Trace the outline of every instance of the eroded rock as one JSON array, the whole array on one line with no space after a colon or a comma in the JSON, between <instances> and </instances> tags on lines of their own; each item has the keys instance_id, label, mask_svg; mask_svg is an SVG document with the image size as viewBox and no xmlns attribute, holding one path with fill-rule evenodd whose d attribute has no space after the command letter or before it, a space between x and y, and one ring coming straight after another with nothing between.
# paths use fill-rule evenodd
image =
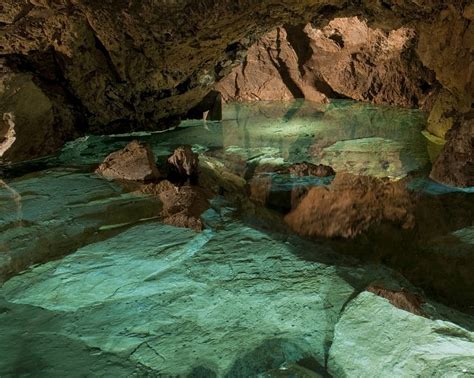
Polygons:
<instances>
[{"instance_id":1,"label":"eroded rock","mask_svg":"<svg viewBox=\"0 0 474 378\"><path fill-rule=\"evenodd\" d=\"M70 124L60 117L57 107L35 83L31 74L18 74L11 72L2 72L0 60L0 162L17 162L50 154L56 151L66 139L71 138L74 134ZM65 121L58 129L58 122L60 118Z\"/></svg>"},{"instance_id":2,"label":"eroded rock","mask_svg":"<svg viewBox=\"0 0 474 378\"><path fill-rule=\"evenodd\" d=\"M95 172L107 178L114 179L136 181L145 181L156 180L161 176L156 164L154 155L149 145L136 140L129 143L124 149L111 153L97 169Z\"/></svg>"},{"instance_id":3,"label":"eroded rock","mask_svg":"<svg viewBox=\"0 0 474 378\"><path fill-rule=\"evenodd\" d=\"M200 187L185 185L187 186L169 188L168 190L163 190L159 195L160 200L163 202L163 207L162 214L164 223L172 226L189 228L198 231L202 231L204 227L201 217L202 213L210 207L209 198L209 193Z\"/></svg>"},{"instance_id":4,"label":"eroded rock","mask_svg":"<svg viewBox=\"0 0 474 378\"><path fill-rule=\"evenodd\" d=\"M322 177L326 177L335 175L335 172L333 168L329 166L321 164L316 165L310 163L305 162L301 163L294 164L288 168L289 174L300 177L311 176Z\"/></svg>"}]
</instances>

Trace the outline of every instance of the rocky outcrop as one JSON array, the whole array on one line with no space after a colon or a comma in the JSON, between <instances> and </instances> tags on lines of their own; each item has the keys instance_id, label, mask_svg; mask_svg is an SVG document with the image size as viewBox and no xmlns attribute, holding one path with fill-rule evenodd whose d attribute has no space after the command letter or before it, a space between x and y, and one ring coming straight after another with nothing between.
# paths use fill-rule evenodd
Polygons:
<instances>
[{"instance_id":1,"label":"rocky outcrop","mask_svg":"<svg viewBox=\"0 0 474 378\"><path fill-rule=\"evenodd\" d=\"M329 187L313 187L301 201L298 206L285 217L287 224L300 235L318 237L337 237L352 238L368 230L372 226L385 222L389 222L405 228L414 228L414 220L411 200L405 189L403 182L392 182L367 176L355 176L345 173L338 173Z\"/></svg>"},{"instance_id":2,"label":"rocky outcrop","mask_svg":"<svg viewBox=\"0 0 474 378\"><path fill-rule=\"evenodd\" d=\"M300 58L289 40L288 31L284 28L278 28L263 37L254 45L250 48L244 62L225 78L216 85L216 89L222 93L224 101L256 101L275 100L284 101L299 98L303 98L317 102L328 102L326 95L317 90L300 72Z\"/></svg>"},{"instance_id":3,"label":"rocky outcrop","mask_svg":"<svg viewBox=\"0 0 474 378\"><path fill-rule=\"evenodd\" d=\"M198 231L202 231L204 227L201 217L202 213L210 207L209 198L209 193L202 189L196 186L186 186L172 188L162 191L159 195L160 200L163 202L163 209L161 215L163 218L163 223L174 226L188 228Z\"/></svg>"},{"instance_id":4,"label":"rocky outcrop","mask_svg":"<svg viewBox=\"0 0 474 378\"><path fill-rule=\"evenodd\" d=\"M458 187L467 187L474 186L474 114L470 113L464 120L448 131L446 135L447 142L443 150L438 158L435 162L430 176L432 179L441 183Z\"/></svg>"},{"instance_id":5,"label":"rocky outcrop","mask_svg":"<svg viewBox=\"0 0 474 378\"><path fill-rule=\"evenodd\" d=\"M335 175L335 172L333 168L329 166L321 164L316 165L311 163L304 162L300 163L294 164L288 167L288 172L292 175L300 177L311 176L322 177L326 177Z\"/></svg>"},{"instance_id":6,"label":"rocky outcrop","mask_svg":"<svg viewBox=\"0 0 474 378\"><path fill-rule=\"evenodd\" d=\"M344 97L364 101L414 107L422 106L436 85L434 75L422 65L415 53L415 30L404 27L387 33L379 29L373 29L356 17L335 19L322 29L315 29L311 24L279 28L265 36L251 47L245 60L240 67L235 68L231 74L217 84L216 88L223 93L225 100L287 100L297 98L304 98L323 103L327 98Z\"/></svg>"},{"instance_id":7,"label":"rocky outcrop","mask_svg":"<svg viewBox=\"0 0 474 378\"><path fill-rule=\"evenodd\" d=\"M136 181L145 181L156 180L161 176L156 165L155 158L150 146L145 143L141 143L135 140L129 143L124 149L111 153L97 169L96 173L108 178L113 179Z\"/></svg>"}]
</instances>

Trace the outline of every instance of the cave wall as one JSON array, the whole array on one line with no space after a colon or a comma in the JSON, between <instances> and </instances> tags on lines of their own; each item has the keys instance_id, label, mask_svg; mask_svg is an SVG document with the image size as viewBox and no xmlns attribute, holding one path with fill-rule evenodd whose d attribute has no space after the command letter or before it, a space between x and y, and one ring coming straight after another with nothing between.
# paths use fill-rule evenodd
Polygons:
<instances>
[{"instance_id":1,"label":"cave wall","mask_svg":"<svg viewBox=\"0 0 474 378\"><path fill-rule=\"evenodd\" d=\"M426 109L430 110L434 97L438 96L439 86L433 72L422 65L416 53L416 32L412 29L403 27L389 32L371 28L364 21L354 17L333 19L323 29L316 29L311 24L280 27L264 36L250 48L244 62L216 85L216 89L221 92L225 101L288 100L298 98L319 102L327 102L329 98L347 98L374 103Z\"/></svg>"},{"instance_id":2,"label":"cave wall","mask_svg":"<svg viewBox=\"0 0 474 378\"><path fill-rule=\"evenodd\" d=\"M442 137L449 126L471 108L473 92L473 7L468 0L378 0L347 1L343 0L264 0L260 1L244 0L103 0L3 0L0 6L0 65L8 71L19 75L28 74L38 91L48 97L53 110L51 124L42 148L29 148L32 157L51 152L57 144L57 138L63 141L85 132L111 133L121 131L162 129L172 126L207 94L216 82L227 75L245 59L246 50L263 35L282 25L299 25L311 22L314 28L322 28L335 17L358 16L372 26L388 31L402 27L412 28L416 33L416 52L422 64L435 73L436 79L443 87L443 96L450 101L438 101L437 112L430 119L430 132ZM28 127L18 127L18 131L38 136L46 125L41 120L30 122ZM11 128L3 123L1 134L5 136ZM22 160L24 156L12 154L8 160ZM4 103L5 92L0 88L0 100ZM2 109L3 114L14 113L14 109Z\"/></svg>"}]
</instances>

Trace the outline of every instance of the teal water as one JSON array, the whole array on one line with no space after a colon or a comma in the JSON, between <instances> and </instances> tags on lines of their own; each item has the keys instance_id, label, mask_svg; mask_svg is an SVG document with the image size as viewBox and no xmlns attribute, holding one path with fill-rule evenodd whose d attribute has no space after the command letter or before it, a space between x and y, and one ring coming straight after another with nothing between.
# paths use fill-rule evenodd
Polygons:
<instances>
[{"instance_id":1,"label":"teal water","mask_svg":"<svg viewBox=\"0 0 474 378\"><path fill-rule=\"evenodd\" d=\"M228 104L222 122L185 121L173 132L107 136L88 136L67 144L56 156L3 169L0 185L0 279L0 376L78 377L83 376L315 377L322 376L472 376L474 372L474 320L468 303L451 302L448 297L470 299L474 286L468 272L474 261L473 191L448 188L428 180L430 165L427 143L421 133L427 117L422 112L341 101L322 106L298 100L293 103ZM215 197L203 217L206 228L202 233L160 224L161 203L154 197L129 192L123 185L100 178L92 170L109 154L135 138L149 142L160 165L179 144L191 144L205 166L217 168L247 183L258 175L271 175L272 191L285 193L296 187L329 186L333 178L295 177L277 172L272 168L304 161L330 165L339 172L405 181L408 189L420 200L416 211L424 226L412 233L394 228L380 228L352 240L306 240L280 227L282 213L264 208L230 189ZM403 288L424 296L423 316L412 314L365 290L374 283L395 290Z\"/></svg>"}]
</instances>

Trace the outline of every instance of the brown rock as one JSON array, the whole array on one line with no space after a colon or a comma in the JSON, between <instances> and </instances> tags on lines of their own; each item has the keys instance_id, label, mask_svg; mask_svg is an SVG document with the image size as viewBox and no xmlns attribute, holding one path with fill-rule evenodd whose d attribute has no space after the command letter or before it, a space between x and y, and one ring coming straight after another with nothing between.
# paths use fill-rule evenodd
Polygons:
<instances>
[{"instance_id":1,"label":"brown rock","mask_svg":"<svg viewBox=\"0 0 474 378\"><path fill-rule=\"evenodd\" d=\"M285 101L297 98L305 98L312 101L323 103L328 101L325 95L321 93L310 84L304 81L300 73L300 59L288 40L286 28L278 28L263 37L253 46L249 49L246 59L240 67L236 67L228 76L216 85L216 89L222 93L224 101L232 101L281 100Z\"/></svg>"},{"instance_id":2,"label":"brown rock","mask_svg":"<svg viewBox=\"0 0 474 378\"><path fill-rule=\"evenodd\" d=\"M201 231L204 227L200 215L210 207L209 199L209 194L204 190L196 186L183 186L181 187L174 187L160 192L159 197L163 203L163 207L162 214L164 223L178 227L190 228L196 231Z\"/></svg>"},{"instance_id":3,"label":"brown rock","mask_svg":"<svg viewBox=\"0 0 474 378\"><path fill-rule=\"evenodd\" d=\"M443 150L433 165L430 177L436 181L445 184L458 187L467 187L474 186L474 114L470 114L461 122L448 131L446 135L447 142Z\"/></svg>"},{"instance_id":4,"label":"brown rock","mask_svg":"<svg viewBox=\"0 0 474 378\"><path fill-rule=\"evenodd\" d=\"M310 163L304 162L302 163L298 163L291 166L288 168L290 174L296 176L300 177L309 176L326 177L335 175L335 172L332 167L323 164L315 165Z\"/></svg>"},{"instance_id":5,"label":"brown rock","mask_svg":"<svg viewBox=\"0 0 474 378\"><path fill-rule=\"evenodd\" d=\"M355 176L345 173L338 173L329 187L312 187L296 208L285 217L287 224L296 232L301 235L319 237L337 237L352 238L366 231L372 226L384 222L389 222L399 225L404 228L414 228L414 217L412 213L412 203L403 182L396 182L365 176Z\"/></svg>"},{"instance_id":6,"label":"brown rock","mask_svg":"<svg viewBox=\"0 0 474 378\"><path fill-rule=\"evenodd\" d=\"M422 306L425 302L421 296L417 294L412 293L403 288L400 290L392 290L388 289L378 286L369 286L366 290L376 295L386 299L394 306L398 308L414 314L420 316L426 317L426 313L422 310Z\"/></svg>"},{"instance_id":7,"label":"brown rock","mask_svg":"<svg viewBox=\"0 0 474 378\"><path fill-rule=\"evenodd\" d=\"M183 180L190 178L197 177L198 173L199 163L199 159L198 154L194 153L190 145L187 145L178 147L168 159L168 163L170 170L170 175Z\"/></svg>"},{"instance_id":8,"label":"brown rock","mask_svg":"<svg viewBox=\"0 0 474 378\"><path fill-rule=\"evenodd\" d=\"M246 60L227 77L217 84L216 88L222 92L226 101L235 100L289 100L295 98L304 98L319 102L326 102L328 97L344 97L377 103L387 103L404 106L421 106L430 93L429 89L434 82L433 74L425 69L414 53L414 40L415 34L412 29L402 28L386 33L379 29L373 29L356 17L335 19L322 29L313 28L310 24L278 28L260 39L249 51Z\"/></svg>"},{"instance_id":9,"label":"brown rock","mask_svg":"<svg viewBox=\"0 0 474 378\"><path fill-rule=\"evenodd\" d=\"M129 143L124 149L111 153L97 169L96 173L108 178L114 179L136 181L147 181L159 179L160 175L155 162L155 158L149 145L136 140Z\"/></svg>"}]
</instances>

